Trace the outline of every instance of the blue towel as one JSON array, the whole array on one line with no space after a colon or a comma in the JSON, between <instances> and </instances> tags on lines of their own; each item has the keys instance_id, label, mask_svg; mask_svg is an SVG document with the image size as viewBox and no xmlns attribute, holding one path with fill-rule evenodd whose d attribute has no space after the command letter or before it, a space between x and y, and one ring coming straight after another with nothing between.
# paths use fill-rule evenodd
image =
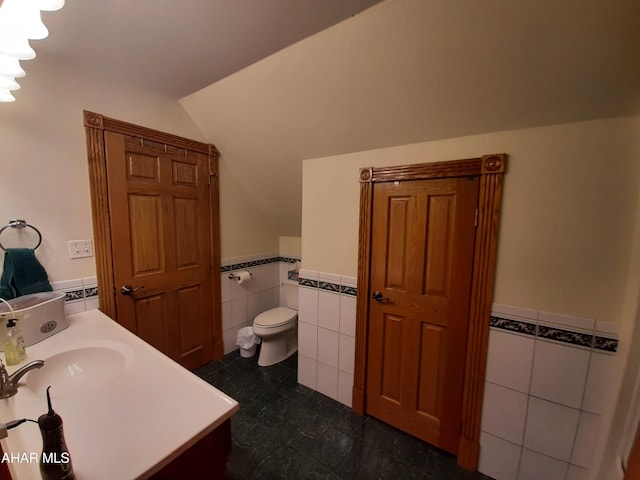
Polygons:
<instances>
[{"instance_id":1,"label":"blue towel","mask_svg":"<svg viewBox=\"0 0 640 480\"><path fill-rule=\"evenodd\" d=\"M47 274L44 268L37 259L33 249L21 248L10 248L5 251L4 263L2 275L0 278L0 298L9 299L32 293L43 292L52 290Z\"/></svg>"}]
</instances>

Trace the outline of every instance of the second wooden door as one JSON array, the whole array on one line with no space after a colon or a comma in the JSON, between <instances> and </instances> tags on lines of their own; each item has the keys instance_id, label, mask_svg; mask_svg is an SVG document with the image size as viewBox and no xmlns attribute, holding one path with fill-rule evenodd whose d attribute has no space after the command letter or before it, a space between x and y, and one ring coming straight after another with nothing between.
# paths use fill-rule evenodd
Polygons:
<instances>
[{"instance_id":1,"label":"second wooden door","mask_svg":"<svg viewBox=\"0 0 640 480\"><path fill-rule=\"evenodd\" d=\"M366 412L436 446L455 454L458 448L467 334L467 322L471 283L479 177L376 183L373 190L369 332L367 354Z\"/></svg>"}]
</instances>

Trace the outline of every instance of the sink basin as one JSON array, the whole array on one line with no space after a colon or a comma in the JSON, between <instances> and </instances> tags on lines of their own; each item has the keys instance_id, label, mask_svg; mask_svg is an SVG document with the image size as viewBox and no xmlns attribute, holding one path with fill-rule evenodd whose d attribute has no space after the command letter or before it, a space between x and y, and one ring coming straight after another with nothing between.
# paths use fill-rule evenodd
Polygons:
<instances>
[{"instance_id":1,"label":"sink basin","mask_svg":"<svg viewBox=\"0 0 640 480\"><path fill-rule=\"evenodd\" d=\"M125 345L117 344L113 345L96 345L71 349L54 355L46 359L43 367L29 372L24 378L21 383L35 394L44 394L47 387L51 386L57 397L61 397L103 388L114 382L131 364L132 353Z\"/></svg>"}]
</instances>

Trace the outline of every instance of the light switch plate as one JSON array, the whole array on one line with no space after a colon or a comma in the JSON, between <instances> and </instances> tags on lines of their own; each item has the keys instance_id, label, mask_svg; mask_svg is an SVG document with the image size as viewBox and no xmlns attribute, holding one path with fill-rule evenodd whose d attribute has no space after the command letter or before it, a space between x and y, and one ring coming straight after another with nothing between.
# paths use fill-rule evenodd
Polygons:
<instances>
[{"instance_id":1,"label":"light switch plate","mask_svg":"<svg viewBox=\"0 0 640 480\"><path fill-rule=\"evenodd\" d=\"M93 256L93 244L92 240L73 240L68 242L69 256L70 259L89 257Z\"/></svg>"}]
</instances>

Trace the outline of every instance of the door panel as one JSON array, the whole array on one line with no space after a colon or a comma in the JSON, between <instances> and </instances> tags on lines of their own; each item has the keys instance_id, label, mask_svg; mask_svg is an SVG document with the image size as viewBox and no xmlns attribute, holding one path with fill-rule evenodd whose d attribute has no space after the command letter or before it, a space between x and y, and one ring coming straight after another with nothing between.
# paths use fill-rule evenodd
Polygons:
<instances>
[{"instance_id":1,"label":"door panel","mask_svg":"<svg viewBox=\"0 0 640 480\"><path fill-rule=\"evenodd\" d=\"M127 175L129 180L148 181L157 183L159 180L159 164L157 156L152 156L133 153L128 157L128 168Z\"/></svg>"},{"instance_id":2,"label":"door panel","mask_svg":"<svg viewBox=\"0 0 640 480\"><path fill-rule=\"evenodd\" d=\"M155 273L163 272L164 249L162 231L163 231L161 205L161 197L157 195L130 194L129 199L129 222L132 265L133 276L140 276Z\"/></svg>"},{"instance_id":3,"label":"door panel","mask_svg":"<svg viewBox=\"0 0 640 480\"><path fill-rule=\"evenodd\" d=\"M385 315L382 338L383 346L381 381L381 393L386 399L393 400L399 404L401 400L401 378L398 374L401 368L401 359L400 350L402 339L402 318L394 315Z\"/></svg>"},{"instance_id":4,"label":"door panel","mask_svg":"<svg viewBox=\"0 0 640 480\"><path fill-rule=\"evenodd\" d=\"M208 173L209 168L207 155L110 132L105 132L110 215L116 288L126 285L138 290L128 294L116 293L117 321L187 368L195 368L213 359L213 327Z\"/></svg>"},{"instance_id":5,"label":"door panel","mask_svg":"<svg viewBox=\"0 0 640 480\"><path fill-rule=\"evenodd\" d=\"M179 348L178 354L180 358L190 355L199 348L203 337L207 333L201 321L202 315L200 311L200 302L198 300L203 293L200 285L192 285L180 289L176 292L177 296L177 307L182 319L179 325L179 333L176 344Z\"/></svg>"},{"instance_id":6,"label":"door panel","mask_svg":"<svg viewBox=\"0 0 640 480\"><path fill-rule=\"evenodd\" d=\"M468 307L469 303L475 231L474 224L479 182L477 178L425 180L374 184L373 195L371 290L381 292L378 300L370 300L370 308L367 365L366 409L368 413L452 453L457 452L465 356Z\"/></svg>"},{"instance_id":7,"label":"door panel","mask_svg":"<svg viewBox=\"0 0 640 480\"><path fill-rule=\"evenodd\" d=\"M430 197L427 205L428 219L426 242L426 252L425 259L429 259L424 266L425 277L423 294L448 298L451 261L451 239L453 235L451 217L453 213L454 200L452 195Z\"/></svg>"},{"instance_id":8,"label":"door panel","mask_svg":"<svg viewBox=\"0 0 640 480\"><path fill-rule=\"evenodd\" d=\"M401 291L406 291L407 273L409 269L407 263L409 259L407 256L407 245L410 239L406 238L409 207L410 209L409 197L396 197L389 199L389 213L387 234L389 247L386 262L386 286Z\"/></svg>"},{"instance_id":9,"label":"door panel","mask_svg":"<svg viewBox=\"0 0 640 480\"><path fill-rule=\"evenodd\" d=\"M157 349L165 353L168 347L167 336L167 327L170 320L170 301L167 294L162 292L156 293L151 293L147 291L145 294L136 294L137 298L133 298L135 314L135 333Z\"/></svg>"},{"instance_id":10,"label":"door panel","mask_svg":"<svg viewBox=\"0 0 640 480\"><path fill-rule=\"evenodd\" d=\"M441 417L441 406L438 401L440 397L439 393L441 364L443 353L441 346L446 343L443 337L444 331L442 327L431 325L423 324L421 326L421 331L419 361L419 370L418 374L421 381L418 383L418 390L417 411L422 414L431 417L436 421Z\"/></svg>"},{"instance_id":11,"label":"door panel","mask_svg":"<svg viewBox=\"0 0 640 480\"><path fill-rule=\"evenodd\" d=\"M198 224L198 218L197 199L183 198L174 198L174 222L175 228L174 233L174 237L176 248L176 268L181 269L198 267L198 238L193 235L193 232L197 232L201 230Z\"/></svg>"}]
</instances>

